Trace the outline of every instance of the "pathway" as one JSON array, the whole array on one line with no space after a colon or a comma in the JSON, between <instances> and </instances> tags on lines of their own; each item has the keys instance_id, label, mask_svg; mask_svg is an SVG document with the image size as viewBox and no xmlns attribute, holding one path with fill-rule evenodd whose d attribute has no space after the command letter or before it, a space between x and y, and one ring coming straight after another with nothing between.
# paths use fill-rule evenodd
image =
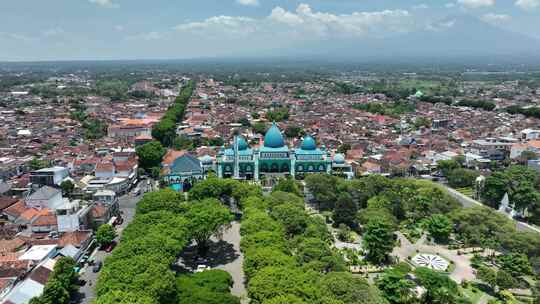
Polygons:
<instances>
[{"instance_id":1,"label":"pathway","mask_svg":"<svg viewBox=\"0 0 540 304\"><path fill-rule=\"evenodd\" d=\"M425 253L436 254L450 261L453 261L455 268L450 275L453 280L460 283L464 280L475 280L475 276L470 260L472 255L466 255L464 254L458 255L456 250L451 250L439 245L431 245L425 244L426 237L424 236L414 244L410 243L402 233L397 232L398 237L402 246L394 248L393 255L398 256L402 261L406 261L408 257L414 255L417 250L421 253Z\"/></svg>"},{"instance_id":2,"label":"pathway","mask_svg":"<svg viewBox=\"0 0 540 304\"><path fill-rule=\"evenodd\" d=\"M241 238L240 233L240 222L232 222L231 227L224 232L221 240L230 244L232 244L235 254L236 258L222 265L220 265L215 268L224 270L231 274L234 282L231 291L232 294L236 296L241 298L241 304L249 303L249 299L247 297L247 292L245 286L245 277L243 269L243 262L244 258L243 254L240 250L240 242ZM217 240L213 238L214 242Z\"/></svg>"}]
</instances>

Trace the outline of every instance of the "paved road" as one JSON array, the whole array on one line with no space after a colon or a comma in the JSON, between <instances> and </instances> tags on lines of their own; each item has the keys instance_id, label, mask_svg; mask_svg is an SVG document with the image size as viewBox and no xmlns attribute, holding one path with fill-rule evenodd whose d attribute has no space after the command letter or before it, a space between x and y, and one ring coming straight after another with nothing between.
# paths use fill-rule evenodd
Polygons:
<instances>
[{"instance_id":1,"label":"paved road","mask_svg":"<svg viewBox=\"0 0 540 304\"><path fill-rule=\"evenodd\" d=\"M79 297L78 303L85 304L90 304L95 298L95 286L99 273L94 273L91 266L87 266L81 270L80 278L88 283L86 284L79 289ZM116 241L118 241L122 232L125 228L134 218L136 205L143 195L135 196L128 194L119 198L119 206L124 222L116 228L118 235ZM103 262L110 253L106 253L104 250L96 250L90 255L94 257L96 262L99 261ZM141 182L141 188L146 189L142 185L146 185L146 181Z\"/></svg>"},{"instance_id":2,"label":"paved road","mask_svg":"<svg viewBox=\"0 0 540 304\"><path fill-rule=\"evenodd\" d=\"M182 252L179 259L173 268L179 273L190 273L195 271L199 265L204 265L214 269L219 269L227 271L231 276L233 280L233 285L231 291L233 295L240 297L242 304L249 303L245 286L245 277L243 269L243 263L244 257L240 249L240 223L235 221L231 223L230 227L224 231L220 238L214 236L210 239L208 251L203 257L198 252L194 242Z\"/></svg>"},{"instance_id":3,"label":"paved road","mask_svg":"<svg viewBox=\"0 0 540 304\"><path fill-rule=\"evenodd\" d=\"M459 192L458 191L443 184L439 184L444 187L450 195L461 203L464 207L468 208L476 206L486 206L481 203ZM516 228L520 231L526 231L540 233L540 229L523 222L518 221L513 219L516 224Z\"/></svg>"},{"instance_id":4,"label":"paved road","mask_svg":"<svg viewBox=\"0 0 540 304\"><path fill-rule=\"evenodd\" d=\"M241 298L241 304L249 303L249 300L247 298L247 292L245 286L245 275L243 269L243 262L244 258L243 254L240 250L240 242L241 238L240 233L240 223L236 222L233 222L230 228L223 233L222 240L228 243L233 245L234 252L236 257L235 259L225 264L217 266L216 268L224 270L230 273L234 281L231 291L232 294Z\"/></svg>"}]
</instances>

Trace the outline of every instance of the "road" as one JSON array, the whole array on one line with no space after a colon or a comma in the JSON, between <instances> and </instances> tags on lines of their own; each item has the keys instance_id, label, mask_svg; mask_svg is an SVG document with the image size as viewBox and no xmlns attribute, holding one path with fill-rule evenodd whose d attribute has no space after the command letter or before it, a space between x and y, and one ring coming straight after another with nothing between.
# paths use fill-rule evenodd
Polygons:
<instances>
[{"instance_id":1,"label":"road","mask_svg":"<svg viewBox=\"0 0 540 304\"><path fill-rule=\"evenodd\" d=\"M443 184L439 184L444 187L451 196L457 200L466 208L477 206L486 206L481 203L459 192L458 191ZM512 219L516 224L516 229L520 231L524 231L540 233L540 229L537 228L526 223L522 222Z\"/></svg>"},{"instance_id":2,"label":"road","mask_svg":"<svg viewBox=\"0 0 540 304\"><path fill-rule=\"evenodd\" d=\"M135 214L136 206L138 202L142 197L142 195L145 191L146 187L146 181L140 182L141 190L141 195L135 196L128 194L119 198L119 208L122 213L122 216L124 220L122 224L118 226L116 230L118 234L116 241L118 242L122 232L133 219ZM96 297L94 289L99 273L94 273L91 266L86 266L81 271L80 278L87 283L79 289L79 295L77 303L86 304L90 304ZM94 257L96 262L100 261L103 262L110 253L106 253L104 250L96 250L90 255Z\"/></svg>"},{"instance_id":3,"label":"road","mask_svg":"<svg viewBox=\"0 0 540 304\"><path fill-rule=\"evenodd\" d=\"M231 291L232 294L240 298L242 304L248 303L247 296L247 292L245 286L245 275L243 269L243 262L244 258L243 254L240 250L240 242L241 238L240 233L240 223L236 222L233 222L230 228L225 231L221 239L226 242L233 245L234 250L236 258L233 260L225 264L217 266L216 268L224 270L228 272L232 277L234 282Z\"/></svg>"},{"instance_id":4,"label":"road","mask_svg":"<svg viewBox=\"0 0 540 304\"><path fill-rule=\"evenodd\" d=\"M242 304L249 303L245 286L245 275L243 269L243 263L244 257L240 249L240 222L233 221L220 237L212 236L208 245L209 247L207 253L202 257L198 252L194 242L182 252L179 259L174 267L178 273L190 273L196 270L198 265L204 265L214 269L220 269L228 272L231 276L233 280L233 285L231 289L232 294L240 298Z\"/></svg>"}]
</instances>

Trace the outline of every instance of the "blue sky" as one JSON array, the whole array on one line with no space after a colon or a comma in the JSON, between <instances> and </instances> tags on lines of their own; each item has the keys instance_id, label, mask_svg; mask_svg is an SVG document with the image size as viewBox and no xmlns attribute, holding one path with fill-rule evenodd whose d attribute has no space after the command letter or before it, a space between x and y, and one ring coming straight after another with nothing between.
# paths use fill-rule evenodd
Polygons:
<instances>
[{"instance_id":1,"label":"blue sky","mask_svg":"<svg viewBox=\"0 0 540 304\"><path fill-rule=\"evenodd\" d=\"M540 0L434 0L426 1L404 0L226 0L4 0L0 2L0 61L29 60L118 59L187 58L250 55L270 51L278 52L281 48L334 39L351 39L390 38L399 34L450 27L454 16L469 15L500 28L540 39Z\"/></svg>"}]
</instances>

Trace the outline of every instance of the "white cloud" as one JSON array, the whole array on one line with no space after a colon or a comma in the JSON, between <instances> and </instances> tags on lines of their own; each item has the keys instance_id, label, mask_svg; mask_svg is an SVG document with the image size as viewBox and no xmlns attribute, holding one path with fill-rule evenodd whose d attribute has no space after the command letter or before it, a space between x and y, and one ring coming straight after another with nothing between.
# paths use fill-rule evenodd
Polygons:
<instances>
[{"instance_id":1,"label":"white cloud","mask_svg":"<svg viewBox=\"0 0 540 304\"><path fill-rule=\"evenodd\" d=\"M154 31L150 32L142 33L140 34L126 37L125 39L128 40L137 40L152 41L161 40L165 38L166 37L166 33L165 33Z\"/></svg>"},{"instance_id":2,"label":"white cloud","mask_svg":"<svg viewBox=\"0 0 540 304\"><path fill-rule=\"evenodd\" d=\"M115 27L114 25L114 30L120 32L124 31L125 29L125 27L121 25L116 25Z\"/></svg>"},{"instance_id":3,"label":"white cloud","mask_svg":"<svg viewBox=\"0 0 540 304\"><path fill-rule=\"evenodd\" d=\"M420 10L427 9L430 7L426 4L421 4L417 5L414 5L412 8L415 10Z\"/></svg>"},{"instance_id":4,"label":"white cloud","mask_svg":"<svg viewBox=\"0 0 540 304\"><path fill-rule=\"evenodd\" d=\"M405 10L389 10L370 12L354 12L350 14L343 14L339 15L325 12L314 12L308 4L300 4L295 11L289 11L276 6L266 18L254 18L238 16L215 16L202 21L185 23L176 26L174 30L188 34L195 34L204 39L205 37L238 38L252 37L256 39L267 39L271 41L278 38L313 39L325 39L337 37L348 37L381 36L398 32L407 32L414 24L411 14Z\"/></svg>"},{"instance_id":5,"label":"white cloud","mask_svg":"<svg viewBox=\"0 0 540 304\"><path fill-rule=\"evenodd\" d=\"M494 25L498 25L502 23L505 23L511 20L512 19L511 16L504 14L500 14L488 13L483 15L479 18L483 21Z\"/></svg>"},{"instance_id":6,"label":"white cloud","mask_svg":"<svg viewBox=\"0 0 540 304\"><path fill-rule=\"evenodd\" d=\"M96 4L103 7L114 8L116 8L120 6L116 3L112 2L112 0L87 0L91 3Z\"/></svg>"},{"instance_id":7,"label":"white cloud","mask_svg":"<svg viewBox=\"0 0 540 304\"><path fill-rule=\"evenodd\" d=\"M46 30L42 32L42 36L47 37L53 37L60 36L66 33L65 32L62 28L61 28L57 27L55 28L51 28Z\"/></svg>"},{"instance_id":8,"label":"white cloud","mask_svg":"<svg viewBox=\"0 0 540 304\"><path fill-rule=\"evenodd\" d=\"M525 10L532 10L540 7L540 0L517 0L515 3L515 5Z\"/></svg>"},{"instance_id":9,"label":"white cloud","mask_svg":"<svg viewBox=\"0 0 540 304\"><path fill-rule=\"evenodd\" d=\"M237 3L242 5L251 6L255 6L259 5L259 1L257 0L236 0Z\"/></svg>"},{"instance_id":10,"label":"white cloud","mask_svg":"<svg viewBox=\"0 0 540 304\"><path fill-rule=\"evenodd\" d=\"M445 5L446 8L453 8L457 5L455 3L451 2L447 3Z\"/></svg>"},{"instance_id":11,"label":"white cloud","mask_svg":"<svg viewBox=\"0 0 540 304\"><path fill-rule=\"evenodd\" d=\"M28 36L23 34L15 33L0 32L0 40L12 40L22 42L33 42L38 40L34 37Z\"/></svg>"},{"instance_id":12,"label":"white cloud","mask_svg":"<svg viewBox=\"0 0 540 304\"><path fill-rule=\"evenodd\" d=\"M463 6L467 8L476 9L476 8L489 7L495 5L495 0L458 0L457 2Z\"/></svg>"},{"instance_id":13,"label":"white cloud","mask_svg":"<svg viewBox=\"0 0 540 304\"><path fill-rule=\"evenodd\" d=\"M454 19L449 19L451 20L446 20L428 24L426 27L427 30L437 32L443 31L451 28L455 26L456 24L456 20Z\"/></svg>"}]
</instances>

